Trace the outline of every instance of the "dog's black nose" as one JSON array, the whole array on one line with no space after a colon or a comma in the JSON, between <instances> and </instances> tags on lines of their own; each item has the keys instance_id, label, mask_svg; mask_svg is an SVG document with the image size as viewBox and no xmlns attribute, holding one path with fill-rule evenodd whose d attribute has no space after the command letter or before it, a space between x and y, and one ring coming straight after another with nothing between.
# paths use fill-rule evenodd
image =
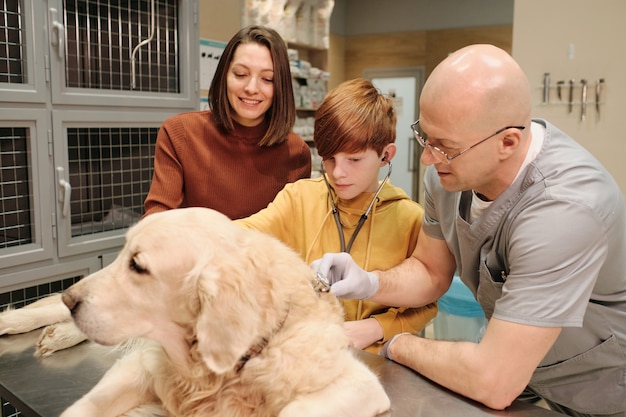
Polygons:
<instances>
[{"instance_id":1,"label":"dog's black nose","mask_svg":"<svg viewBox=\"0 0 626 417\"><path fill-rule=\"evenodd\" d=\"M63 303L67 306L70 311L73 311L79 303L79 301L73 297L73 295L68 291L64 291L62 294L62 299Z\"/></svg>"}]
</instances>

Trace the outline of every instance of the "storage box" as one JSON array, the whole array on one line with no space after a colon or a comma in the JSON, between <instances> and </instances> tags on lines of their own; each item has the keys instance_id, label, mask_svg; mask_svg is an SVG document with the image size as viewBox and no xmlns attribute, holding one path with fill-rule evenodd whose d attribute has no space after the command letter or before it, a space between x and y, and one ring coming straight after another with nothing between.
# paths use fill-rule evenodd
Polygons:
<instances>
[{"instance_id":1,"label":"storage box","mask_svg":"<svg viewBox=\"0 0 626 417\"><path fill-rule=\"evenodd\" d=\"M475 342L479 342L487 322L482 309L467 286L462 282L458 276L455 276L449 289L439 300L438 304L439 308L438 313L433 322L434 338L440 340L463 340Z\"/></svg>"}]
</instances>

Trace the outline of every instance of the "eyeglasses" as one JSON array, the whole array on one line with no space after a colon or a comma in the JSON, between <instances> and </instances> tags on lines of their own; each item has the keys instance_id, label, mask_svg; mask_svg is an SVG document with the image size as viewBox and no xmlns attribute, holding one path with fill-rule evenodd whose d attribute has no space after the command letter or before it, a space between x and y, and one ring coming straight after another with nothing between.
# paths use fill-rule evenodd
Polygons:
<instances>
[{"instance_id":1,"label":"eyeglasses","mask_svg":"<svg viewBox=\"0 0 626 417\"><path fill-rule=\"evenodd\" d=\"M450 156L438 147L431 145L427 143L428 135L422 131L418 119L410 126L417 141L421 146L430 150L432 155L436 157L441 162L445 162L449 164L452 160L489 139L503 132L508 129L512 129L512 128L521 130L525 129L525 126L507 126L498 130L493 134L466 148Z\"/></svg>"}]
</instances>

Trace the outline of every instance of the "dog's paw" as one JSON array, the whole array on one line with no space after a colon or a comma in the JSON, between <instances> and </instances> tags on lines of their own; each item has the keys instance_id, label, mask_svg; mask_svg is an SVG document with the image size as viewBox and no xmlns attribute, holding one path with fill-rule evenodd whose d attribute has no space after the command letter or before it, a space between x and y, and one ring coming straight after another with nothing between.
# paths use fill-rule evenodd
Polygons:
<instances>
[{"instance_id":1,"label":"dog's paw","mask_svg":"<svg viewBox=\"0 0 626 417\"><path fill-rule=\"evenodd\" d=\"M86 335L77 328L73 321L70 320L46 326L42 331L35 350L35 356L39 356L43 357L48 356L57 351L72 347L82 342L87 339Z\"/></svg>"},{"instance_id":2,"label":"dog's paw","mask_svg":"<svg viewBox=\"0 0 626 417\"><path fill-rule=\"evenodd\" d=\"M0 313L0 335L26 333L39 328L58 322L71 319L71 315L69 310L62 301L60 292L43 298L20 308L14 309L11 307Z\"/></svg>"}]
</instances>

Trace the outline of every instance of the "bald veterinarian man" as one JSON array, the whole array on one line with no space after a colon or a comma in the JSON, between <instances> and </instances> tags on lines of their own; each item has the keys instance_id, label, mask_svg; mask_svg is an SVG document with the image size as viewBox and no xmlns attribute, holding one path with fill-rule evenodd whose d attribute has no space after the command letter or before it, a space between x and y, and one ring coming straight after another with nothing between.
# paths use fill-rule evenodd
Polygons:
<instances>
[{"instance_id":1,"label":"bald veterinarian man","mask_svg":"<svg viewBox=\"0 0 626 417\"><path fill-rule=\"evenodd\" d=\"M531 91L525 74L508 53L491 45L473 45L458 50L441 62L426 81L420 99L420 119L412 125L417 141L425 148L420 161L428 166L425 177L425 215L415 251L408 260L388 271L364 272L345 254L327 254L312 266L330 279L333 292L340 297L369 299L386 305L423 306L436 300L447 291L455 271L475 295L490 320L480 343L430 340L404 333L387 342L381 353L452 390L495 409L507 408L520 394L543 398L552 409L571 416L626 416L626 212L623 196L613 178L591 154L547 120L531 119Z\"/></svg>"}]
</instances>

